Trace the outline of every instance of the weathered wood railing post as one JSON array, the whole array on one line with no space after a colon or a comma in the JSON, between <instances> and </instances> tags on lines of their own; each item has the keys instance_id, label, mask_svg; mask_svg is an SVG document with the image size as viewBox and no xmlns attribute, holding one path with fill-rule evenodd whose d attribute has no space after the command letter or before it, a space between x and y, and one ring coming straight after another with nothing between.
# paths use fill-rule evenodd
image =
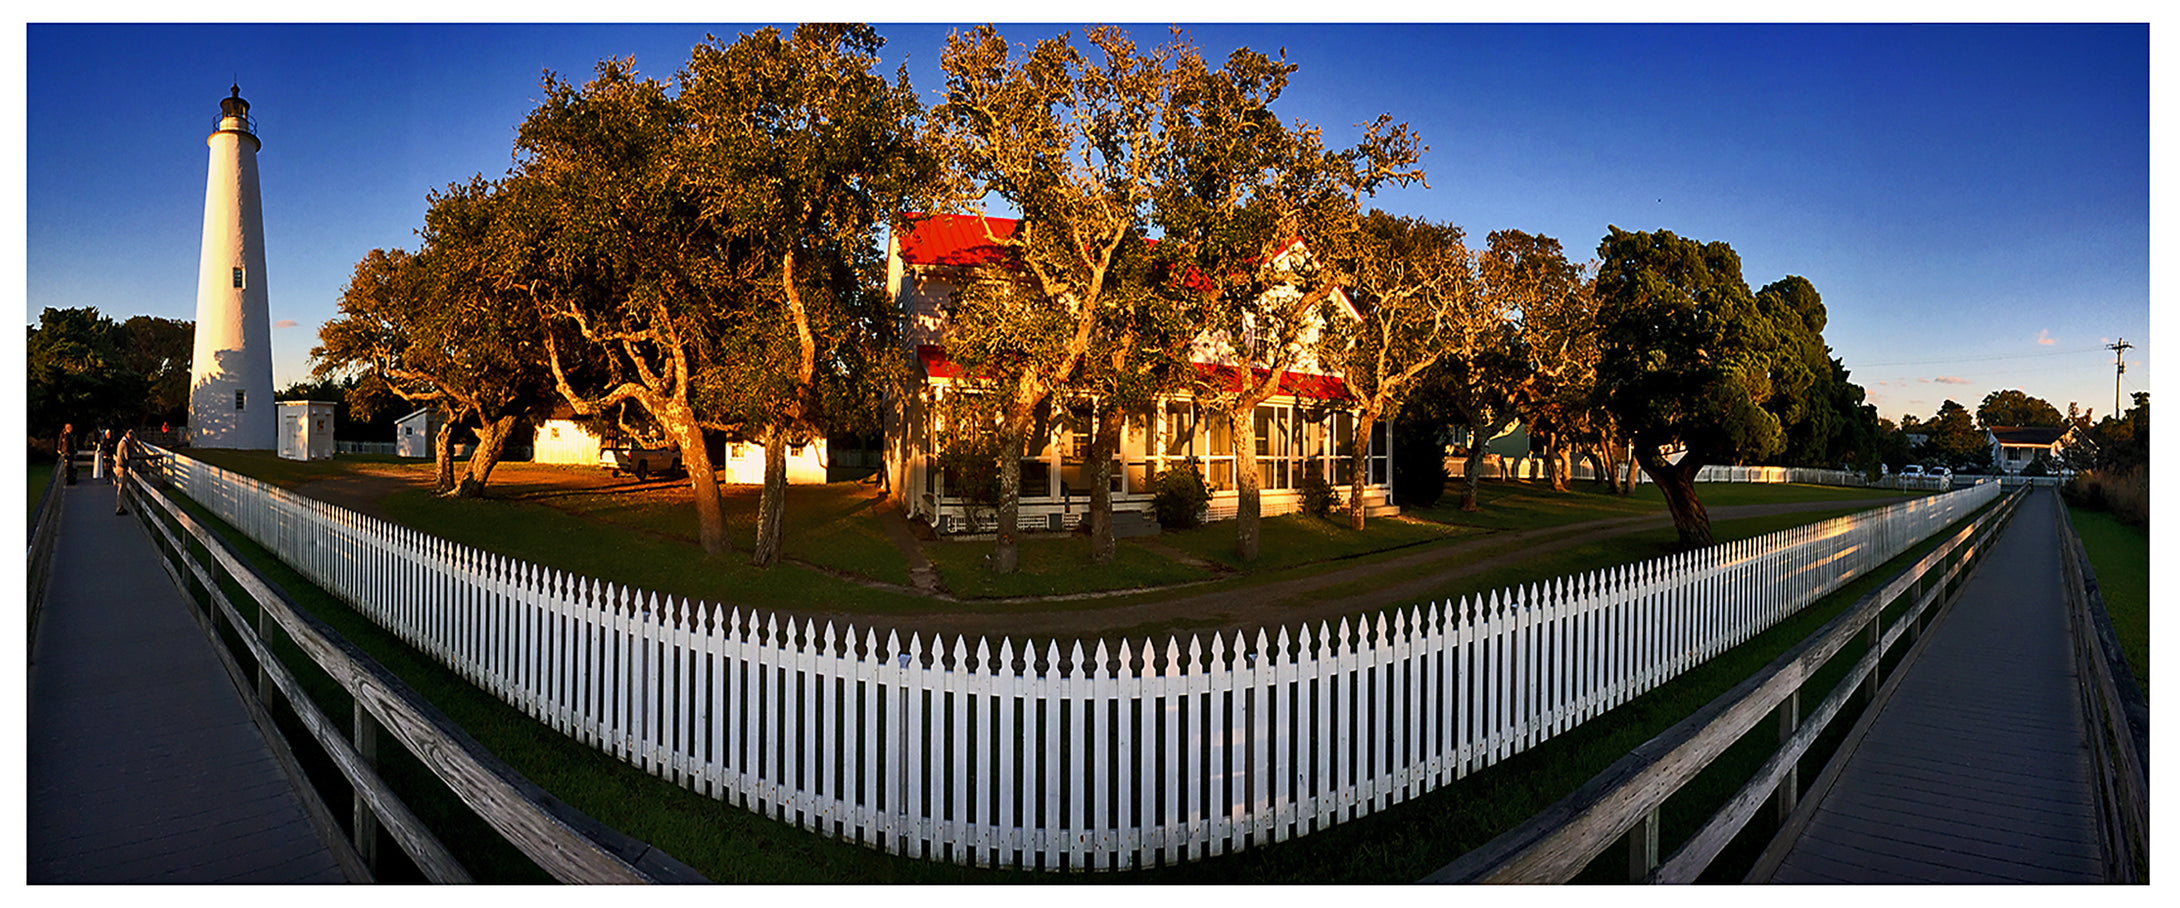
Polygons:
<instances>
[{"instance_id":1,"label":"weathered wood railing post","mask_svg":"<svg viewBox=\"0 0 2180 908\"><path fill-rule=\"evenodd\" d=\"M378 818L371 809L363 792L359 789L352 794L352 842L358 855L375 876L380 870L378 843ZM377 744L379 727L359 698L352 703L352 743L363 763L374 773L378 772L379 764Z\"/></svg>"},{"instance_id":2,"label":"weathered wood railing post","mask_svg":"<svg viewBox=\"0 0 2180 908\"><path fill-rule=\"evenodd\" d=\"M1628 834L1629 852L1628 874L1631 882L1643 882L1661 863L1658 809L1653 808L1644 814Z\"/></svg>"},{"instance_id":3,"label":"weathered wood railing post","mask_svg":"<svg viewBox=\"0 0 2180 908\"><path fill-rule=\"evenodd\" d=\"M1872 616L1866 627L1864 634L1867 651L1877 655L1862 683L1860 694L1865 706L1875 703L1882 679L1883 637L1882 609L1878 609Z\"/></svg>"},{"instance_id":4,"label":"weathered wood railing post","mask_svg":"<svg viewBox=\"0 0 2180 908\"><path fill-rule=\"evenodd\" d=\"M1798 759L1795 764L1787 767L1776 789L1773 799L1777 823L1783 826L1796 808L1798 796ZM1783 747L1790 742L1800 724L1800 691L1798 689L1788 695L1778 708L1778 739Z\"/></svg>"},{"instance_id":5,"label":"weathered wood railing post","mask_svg":"<svg viewBox=\"0 0 2180 908\"><path fill-rule=\"evenodd\" d=\"M256 687L259 701L269 707L275 702L276 692L265 659L259 659L256 674ZM273 623L266 609L259 605L256 626L256 635L269 651L271 644L270 629Z\"/></svg>"}]
</instances>

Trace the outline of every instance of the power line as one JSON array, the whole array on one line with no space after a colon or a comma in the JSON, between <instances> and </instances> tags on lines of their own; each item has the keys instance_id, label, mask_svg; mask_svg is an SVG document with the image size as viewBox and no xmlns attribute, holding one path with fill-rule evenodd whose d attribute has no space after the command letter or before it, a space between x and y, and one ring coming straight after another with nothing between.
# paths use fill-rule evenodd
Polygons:
<instances>
[{"instance_id":1,"label":"power line","mask_svg":"<svg viewBox=\"0 0 2180 908\"><path fill-rule=\"evenodd\" d=\"M2077 355L2109 348L2087 347L2083 348L2037 353L2007 354L1941 359L1853 364L1858 368L1866 369L1880 367L1914 365L1931 365L1973 362L1995 361L2013 359Z\"/></svg>"}]
</instances>

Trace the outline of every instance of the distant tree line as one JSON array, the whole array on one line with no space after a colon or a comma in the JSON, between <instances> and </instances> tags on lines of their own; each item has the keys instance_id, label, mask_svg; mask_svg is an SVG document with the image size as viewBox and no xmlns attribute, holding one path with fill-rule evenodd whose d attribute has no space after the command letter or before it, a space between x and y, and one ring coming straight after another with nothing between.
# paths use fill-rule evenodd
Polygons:
<instances>
[{"instance_id":1,"label":"distant tree line","mask_svg":"<svg viewBox=\"0 0 2180 908\"><path fill-rule=\"evenodd\" d=\"M188 409L190 367L194 341L192 322L139 315L118 323L93 308L47 308L41 312L38 324L27 328L26 359L26 420L32 449L51 454L63 424L71 424L84 436L100 430L152 429L184 423Z\"/></svg>"}]
</instances>

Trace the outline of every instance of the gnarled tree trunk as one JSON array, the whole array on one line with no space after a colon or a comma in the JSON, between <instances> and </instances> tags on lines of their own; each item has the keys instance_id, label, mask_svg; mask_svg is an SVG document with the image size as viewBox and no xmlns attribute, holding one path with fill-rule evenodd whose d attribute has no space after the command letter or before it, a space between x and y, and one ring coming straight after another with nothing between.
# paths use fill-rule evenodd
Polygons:
<instances>
[{"instance_id":1,"label":"gnarled tree trunk","mask_svg":"<svg viewBox=\"0 0 2180 908\"><path fill-rule=\"evenodd\" d=\"M1362 492L1368 476L1367 456L1370 442L1378 416L1378 407L1366 406L1357 415L1356 433L1349 454L1351 466L1351 480L1347 503L1350 527L1355 530L1365 530L1366 512Z\"/></svg>"},{"instance_id":2,"label":"gnarled tree trunk","mask_svg":"<svg viewBox=\"0 0 2180 908\"><path fill-rule=\"evenodd\" d=\"M1678 464L1670 463L1658 452L1658 446L1638 444L1635 454L1645 473L1649 475L1663 494L1673 518L1681 550L1692 550L1714 544L1707 511L1696 495L1693 480L1702 465L1702 459L1693 451L1688 452Z\"/></svg>"},{"instance_id":3,"label":"gnarled tree trunk","mask_svg":"<svg viewBox=\"0 0 2180 908\"><path fill-rule=\"evenodd\" d=\"M1095 428L1091 448L1087 455L1091 469L1091 498L1089 516L1091 559L1095 564L1110 564L1116 559L1116 545L1113 534L1112 497L1113 462L1119 448L1124 417L1117 407L1101 402L1095 412Z\"/></svg>"},{"instance_id":4,"label":"gnarled tree trunk","mask_svg":"<svg viewBox=\"0 0 2180 908\"><path fill-rule=\"evenodd\" d=\"M1255 452L1254 415L1255 403L1249 403L1244 406L1238 406L1227 414L1235 457L1234 464L1237 493L1237 514L1236 545L1237 557L1244 562L1253 561L1259 553L1261 532L1261 492Z\"/></svg>"},{"instance_id":5,"label":"gnarled tree trunk","mask_svg":"<svg viewBox=\"0 0 2180 908\"><path fill-rule=\"evenodd\" d=\"M502 457L506 441L510 436L517 421L516 415L504 415L481 426L478 432L478 444L468 461L466 471L453 495L460 498L481 498L490 473Z\"/></svg>"},{"instance_id":6,"label":"gnarled tree trunk","mask_svg":"<svg viewBox=\"0 0 2180 908\"><path fill-rule=\"evenodd\" d=\"M991 557L991 569L996 573L1012 573L1017 570L1019 561L1018 544L1021 479L1021 461L1026 433L1025 420L1011 416L1002 423L999 431L1000 485L995 548Z\"/></svg>"},{"instance_id":7,"label":"gnarled tree trunk","mask_svg":"<svg viewBox=\"0 0 2180 908\"><path fill-rule=\"evenodd\" d=\"M434 493L440 495L447 495L455 490L455 485L451 444L456 421L450 417L441 423L435 438L435 474Z\"/></svg>"},{"instance_id":8,"label":"gnarled tree trunk","mask_svg":"<svg viewBox=\"0 0 2180 908\"><path fill-rule=\"evenodd\" d=\"M761 436L765 460L763 482L758 511L757 532L750 563L756 566L768 566L778 561L782 553L781 534L785 510L787 432L777 425L765 426Z\"/></svg>"}]
</instances>

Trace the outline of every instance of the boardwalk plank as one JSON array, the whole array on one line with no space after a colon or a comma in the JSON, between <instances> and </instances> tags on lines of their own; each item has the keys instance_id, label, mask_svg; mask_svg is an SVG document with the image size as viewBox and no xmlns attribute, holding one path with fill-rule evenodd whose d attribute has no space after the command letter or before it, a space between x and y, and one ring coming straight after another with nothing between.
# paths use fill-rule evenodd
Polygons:
<instances>
[{"instance_id":1,"label":"boardwalk plank","mask_svg":"<svg viewBox=\"0 0 2180 908\"><path fill-rule=\"evenodd\" d=\"M307 817L302 802L165 572L141 524L112 514L111 487L89 482L66 492L52 584L32 646L26 717L26 879L32 883L344 883L337 859Z\"/></svg>"},{"instance_id":2,"label":"boardwalk plank","mask_svg":"<svg viewBox=\"0 0 2180 908\"><path fill-rule=\"evenodd\" d=\"M2069 649L2053 505L2047 492L2025 502L1984 563L1879 711L1822 802L1808 806L1810 820L1769 881L1781 883L2071 883L2099 881L2102 866L2087 746Z\"/></svg>"}]
</instances>

